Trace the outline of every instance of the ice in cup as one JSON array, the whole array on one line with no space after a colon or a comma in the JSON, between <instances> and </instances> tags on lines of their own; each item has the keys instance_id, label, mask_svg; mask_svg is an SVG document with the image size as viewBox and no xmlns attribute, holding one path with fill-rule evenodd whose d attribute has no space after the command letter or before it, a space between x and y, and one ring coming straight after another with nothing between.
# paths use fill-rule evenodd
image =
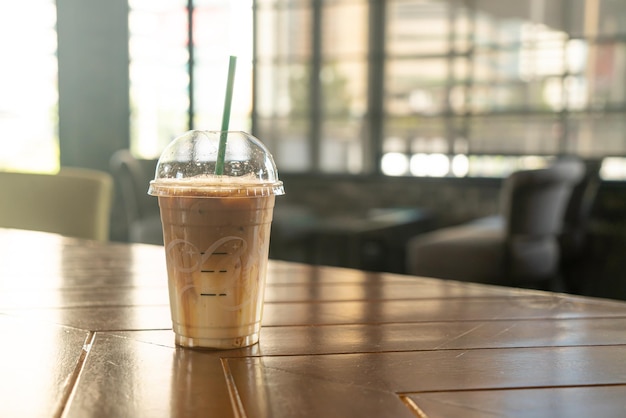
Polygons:
<instances>
[{"instance_id":1,"label":"ice in cup","mask_svg":"<svg viewBox=\"0 0 626 418\"><path fill-rule=\"evenodd\" d=\"M269 151L258 139L244 132L196 131L187 132L170 143L158 161L154 180L150 182L149 193L158 197L160 209L167 266L171 314L176 343L181 346L222 349L248 346L258 342L261 324L271 225L275 196L284 194L283 183L279 181L276 167ZM225 136L226 142L223 174L215 175L215 169L220 139Z\"/></svg>"}]
</instances>

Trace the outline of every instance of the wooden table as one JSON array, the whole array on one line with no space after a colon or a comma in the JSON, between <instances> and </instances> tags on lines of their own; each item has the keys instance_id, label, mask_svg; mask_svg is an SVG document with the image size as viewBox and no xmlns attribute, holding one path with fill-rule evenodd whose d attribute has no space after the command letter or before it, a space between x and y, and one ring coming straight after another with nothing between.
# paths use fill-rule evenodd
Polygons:
<instances>
[{"instance_id":1,"label":"wooden table","mask_svg":"<svg viewBox=\"0 0 626 418\"><path fill-rule=\"evenodd\" d=\"M626 303L523 290L273 261L270 265L261 343L250 348L227 351L197 351L175 347L170 323L163 249L157 246L96 243L34 232L0 230L0 417L394 417L550 417L626 417Z\"/></svg>"}]
</instances>

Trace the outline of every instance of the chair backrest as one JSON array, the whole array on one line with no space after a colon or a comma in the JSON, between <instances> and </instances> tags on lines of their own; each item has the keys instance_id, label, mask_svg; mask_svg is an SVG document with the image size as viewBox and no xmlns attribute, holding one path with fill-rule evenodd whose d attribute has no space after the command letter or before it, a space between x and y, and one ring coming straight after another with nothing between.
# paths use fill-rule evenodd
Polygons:
<instances>
[{"instance_id":1,"label":"chair backrest","mask_svg":"<svg viewBox=\"0 0 626 418\"><path fill-rule=\"evenodd\" d=\"M581 181L585 172L584 162L576 159L564 158L558 160L548 167L542 169L518 171L513 173L505 180L501 195L502 200L503 214L506 221L507 232L509 236L521 235L531 237L552 236L558 234L561 230L567 205L574 186Z\"/></svg>"},{"instance_id":2,"label":"chair backrest","mask_svg":"<svg viewBox=\"0 0 626 418\"><path fill-rule=\"evenodd\" d=\"M534 282L555 278L558 271L560 256L558 237L562 229L565 211L573 188L582 179L585 172L584 163L577 159L561 158L547 168L514 172L505 181L502 191L503 215L506 223L505 227L507 247L507 266L509 279L514 283L529 285Z\"/></svg>"},{"instance_id":3,"label":"chair backrest","mask_svg":"<svg viewBox=\"0 0 626 418\"><path fill-rule=\"evenodd\" d=\"M112 200L113 182L111 175L102 171L79 168L63 168L56 174L45 174L6 172L0 172L0 227L34 230L57 233L68 236L104 241L108 240Z\"/></svg>"},{"instance_id":4,"label":"chair backrest","mask_svg":"<svg viewBox=\"0 0 626 418\"><path fill-rule=\"evenodd\" d=\"M155 198L147 194L148 184L154 173L156 162L140 160L134 157L128 149L120 149L113 154L110 159L110 168L121 194L122 202L127 220L127 222L131 223L136 220L144 218L154 213L155 207L158 214L158 206L154 203ZM148 165L153 171L148 173Z\"/></svg>"},{"instance_id":5,"label":"chair backrest","mask_svg":"<svg viewBox=\"0 0 626 418\"><path fill-rule=\"evenodd\" d=\"M563 229L560 238L561 252L562 257L569 258L575 257L579 255L583 249L587 232L588 226L601 182L600 174L601 160L587 160L585 164L586 166L586 173L582 180L576 184L572 191L564 216Z\"/></svg>"}]
</instances>

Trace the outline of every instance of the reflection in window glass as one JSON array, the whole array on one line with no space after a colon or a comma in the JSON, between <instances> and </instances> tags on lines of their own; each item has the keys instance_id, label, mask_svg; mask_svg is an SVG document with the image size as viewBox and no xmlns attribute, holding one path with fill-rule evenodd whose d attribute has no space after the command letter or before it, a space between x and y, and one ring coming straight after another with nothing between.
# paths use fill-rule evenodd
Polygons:
<instances>
[{"instance_id":1,"label":"reflection in window glass","mask_svg":"<svg viewBox=\"0 0 626 418\"><path fill-rule=\"evenodd\" d=\"M0 54L3 63L0 81L0 131L3 137L0 158L0 170L10 170L44 172L55 172L59 166L59 153L57 128L58 122L57 43L56 28L56 6L54 0L35 0L26 2L15 2L3 1L0 5Z\"/></svg>"}]
</instances>

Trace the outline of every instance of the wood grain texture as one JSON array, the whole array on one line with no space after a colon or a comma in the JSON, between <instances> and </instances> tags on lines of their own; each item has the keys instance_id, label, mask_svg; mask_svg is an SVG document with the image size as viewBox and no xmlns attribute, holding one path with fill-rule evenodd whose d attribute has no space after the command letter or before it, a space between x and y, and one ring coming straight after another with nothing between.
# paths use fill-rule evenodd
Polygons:
<instances>
[{"instance_id":1,"label":"wood grain texture","mask_svg":"<svg viewBox=\"0 0 626 418\"><path fill-rule=\"evenodd\" d=\"M263 326L259 345L228 351L200 351L176 347L170 321L163 247L92 242L35 232L0 229L0 333L4 342L0 358L0 416L102 417L119 416L164 417L408 417L435 418L464 417L625 417L626 408L626 303L560 294L329 267L270 261Z\"/></svg>"}]
</instances>

